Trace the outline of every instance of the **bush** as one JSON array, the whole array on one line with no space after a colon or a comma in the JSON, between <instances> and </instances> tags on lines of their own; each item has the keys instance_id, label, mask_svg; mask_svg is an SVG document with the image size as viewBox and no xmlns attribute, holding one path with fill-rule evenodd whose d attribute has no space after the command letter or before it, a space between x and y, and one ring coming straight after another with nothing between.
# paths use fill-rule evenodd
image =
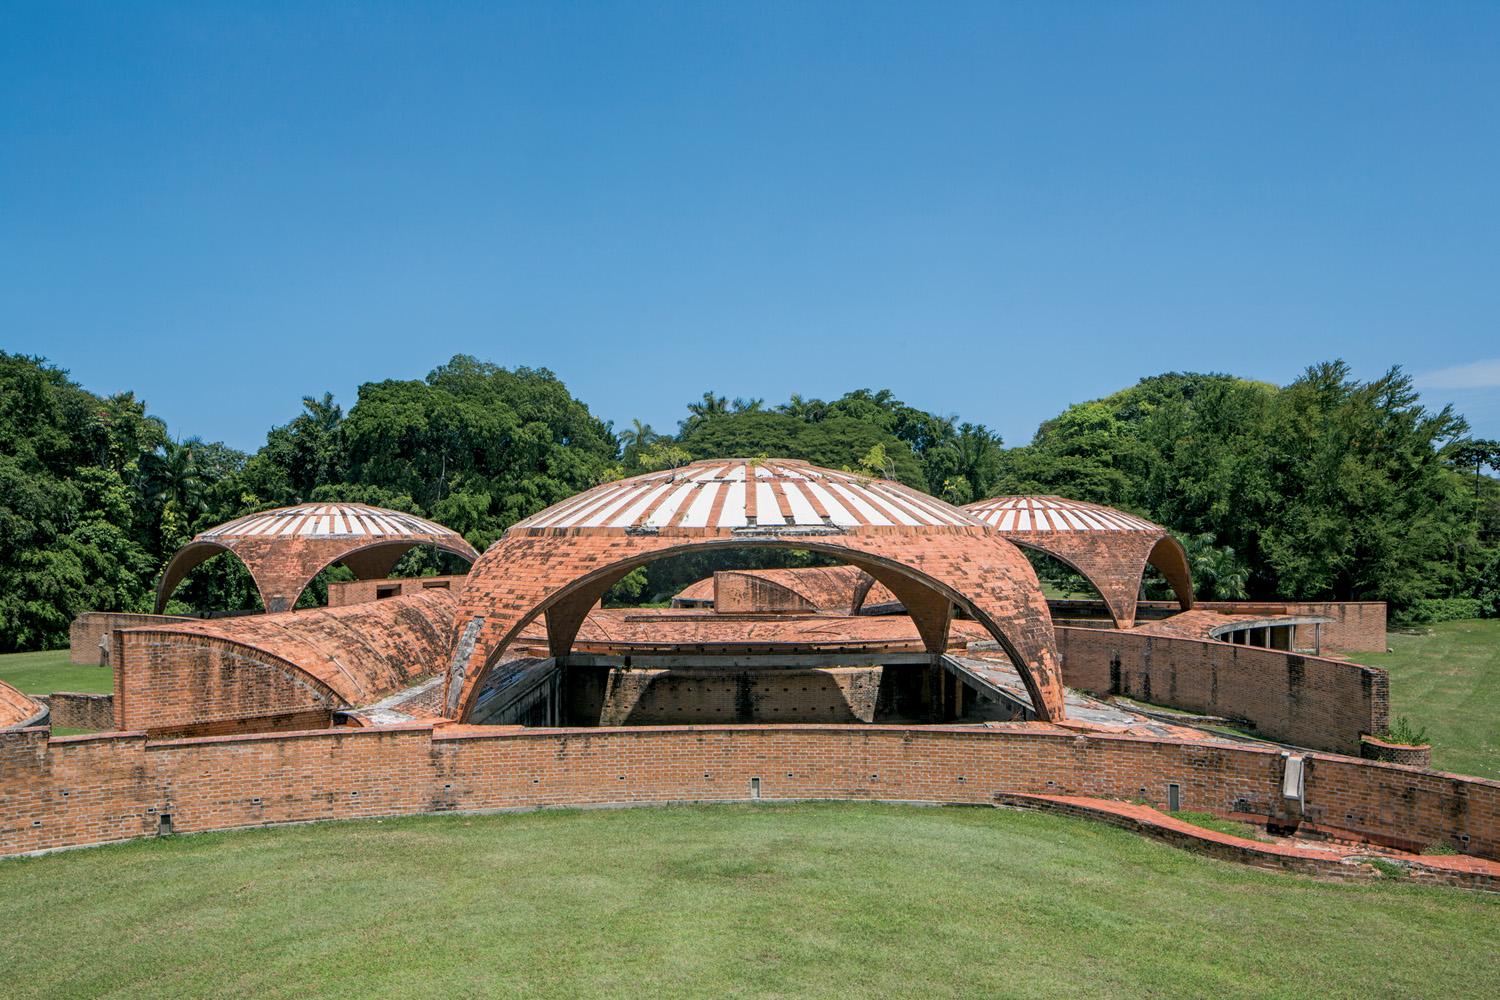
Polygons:
<instances>
[{"instance_id":1,"label":"bush","mask_svg":"<svg viewBox=\"0 0 1500 1000\"><path fill-rule=\"evenodd\" d=\"M1425 599L1414 602L1404 617L1413 623L1428 624L1458 620L1483 618L1484 606L1480 600L1473 598L1446 598L1444 599Z\"/></svg>"},{"instance_id":2,"label":"bush","mask_svg":"<svg viewBox=\"0 0 1500 1000\"><path fill-rule=\"evenodd\" d=\"M1427 745L1425 725L1420 729L1413 729L1406 716L1401 716L1390 728L1388 733L1384 738L1384 742L1408 746L1423 746Z\"/></svg>"}]
</instances>

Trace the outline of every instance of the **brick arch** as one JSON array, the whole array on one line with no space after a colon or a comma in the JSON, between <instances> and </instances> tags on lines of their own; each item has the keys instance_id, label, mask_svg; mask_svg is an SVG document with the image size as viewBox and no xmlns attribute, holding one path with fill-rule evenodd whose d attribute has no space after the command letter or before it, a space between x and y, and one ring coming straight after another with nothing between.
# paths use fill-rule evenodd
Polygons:
<instances>
[{"instance_id":1,"label":"brick arch","mask_svg":"<svg viewBox=\"0 0 1500 1000\"><path fill-rule=\"evenodd\" d=\"M494 544L474 566L464 591L455 654L444 685L448 715L466 722L490 670L524 626L545 614L553 656L567 653L588 610L617 581L637 567L687 550L732 547L790 547L822 552L859 567L890 589L907 607L929 652L940 653L945 648L952 604L958 604L986 628L1013 660L1041 719L1056 721L1064 717L1060 664L1047 605L1030 562L1006 540L982 528L958 527L918 531L809 534L717 531L709 533L664 532L652 534L538 529L509 533Z\"/></svg>"},{"instance_id":2,"label":"brick arch","mask_svg":"<svg viewBox=\"0 0 1500 1000\"><path fill-rule=\"evenodd\" d=\"M1158 535L1144 532L1031 532L1007 534L1007 538L1017 545L1044 553L1078 572L1097 591L1118 628L1127 629L1134 626L1141 582L1145 567L1149 564L1161 571L1176 595L1183 611L1193 607L1191 580L1185 554L1180 544L1169 534Z\"/></svg>"},{"instance_id":3,"label":"brick arch","mask_svg":"<svg viewBox=\"0 0 1500 1000\"><path fill-rule=\"evenodd\" d=\"M430 545L472 562L476 554L472 548L439 539L386 538L360 545L345 538L301 538L251 537L223 543L197 539L180 548L163 572L157 591L155 613L159 614L187 574L211 558L227 551L240 561L249 572L268 614L291 610L312 580L325 569L342 561L360 581L387 577L397 561L412 548Z\"/></svg>"}]
</instances>

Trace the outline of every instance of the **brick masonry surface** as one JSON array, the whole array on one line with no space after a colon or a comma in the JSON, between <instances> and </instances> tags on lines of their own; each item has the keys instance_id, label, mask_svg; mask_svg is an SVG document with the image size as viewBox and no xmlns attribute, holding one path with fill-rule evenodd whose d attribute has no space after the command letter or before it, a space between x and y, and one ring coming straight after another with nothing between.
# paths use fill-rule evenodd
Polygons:
<instances>
[{"instance_id":1,"label":"brick masonry surface","mask_svg":"<svg viewBox=\"0 0 1500 1000\"><path fill-rule=\"evenodd\" d=\"M1275 601L1271 602L1197 602L1194 608L1234 615L1254 615L1258 616L1293 615L1328 617L1334 621L1320 625L1321 644L1324 653L1384 652L1386 648L1387 606L1382 602L1311 602ZM1297 628L1294 645L1296 649L1313 649L1315 640L1314 625L1304 625ZM1176 609L1177 605L1166 602L1140 602L1140 608L1157 610Z\"/></svg>"},{"instance_id":2,"label":"brick masonry surface","mask_svg":"<svg viewBox=\"0 0 1500 1000\"><path fill-rule=\"evenodd\" d=\"M1056 632L1066 686L1101 696L1116 694L1192 712L1252 721L1259 737L1358 757L1362 735L1386 733L1388 722L1388 676L1383 669L1342 661L1207 640L1175 638L1109 630L1059 627Z\"/></svg>"},{"instance_id":3,"label":"brick masonry surface","mask_svg":"<svg viewBox=\"0 0 1500 1000\"><path fill-rule=\"evenodd\" d=\"M45 708L44 704L16 689L4 681L0 681L0 729L27 724L37 717Z\"/></svg>"},{"instance_id":4,"label":"brick masonry surface","mask_svg":"<svg viewBox=\"0 0 1500 1000\"><path fill-rule=\"evenodd\" d=\"M1430 766L1432 749L1431 745L1408 745L1389 743L1367 735L1361 743L1361 758L1425 768Z\"/></svg>"},{"instance_id":5,"label":"brick masonry surface","mask_svg":"<svg viewBox=\"0 0 1500 1000\"><path fill-rule=\"evenodd\" d=\"M465 574L408 578L395 578L331 582L328 586L328 607L341 607L375 600L414 595L429 590L437 589L461 591L467 578Z\"/></svg>"},{"instance_id":6,"label":"brick masonry surface","mask_svg":"<svg viewBox=\"0 0 1500 1000\"><path fill-rule=\"evenodd\" d=\"M412 596L335 608L209 621L186 621L162 627L116 631L115 727L120 730L204 733L306 726L320 712L326 720L335 709L371 703L437 670L446 658L457 600L448 590L431 590Z\"/></svg>"},{"instance_id":7,"label":"brick masonry surface","mask_svg":"<svg viewBox=\"0 0 1500 1000\"><path fill-rule=\"evenodd\" d=\"M600 719L602 725L672 725L687 720L731 721L868 723L874 720L883 668L834 667L802 670L732 671L721 670L611 670Z\"/></svg>"},{"instance_id":8,"label":"brick masonry surface","mask_svg":"<svg viewBox=\"0 0 1500 1000\"><path fill-rule=\"evenodd\" d=\"M45 728L0 733L0 854L8 855L157 834L165 814L176 832L220 830L290 822L572 805L748 800L754 778L763 800L870 800L986 804L1014 794L1142 800L1163 808L1170 783L1179 786L1181 808L1287 819L1281 790L1284 756L1264 746L1192 743L1080 732L1038 723L980 727L810 726L683 727L575 730L408 726L151 742L140 732L50 739ZM1306 760L1303 828L1413 850L1440 840L1484 859L1500 856L1500 782L1329 755L1310 755Z\"/></svg>"},{"instance_id":9,"label":"brick masonry surface","mask_svg":"<svg viewBox=\"0 0 1500 1000\"><path fill-rule=\"evenodd\" d=\"M86 612L76 617L70 627L70 662L75 665L101 665L100 641L105 634L124 628L147 627L183 621L193 621L198 619L175 616L97 612Z\"/></svg>"},{"instance_id":10,"label":"brick masonry surface","mask_svg":"<svg viewBox=\"0 0 1500 1000\"><path fill-rule=\"evenodd\" d=\"M1050 617L1032 566L1014 546L982 527L863 529L859 533L736 536L728 529L664 529L653 535L585 529L512 529L485 552L470 573L458 618L455 647L461 649L470 622L478 626L467 660L456 657L447 683L446 704L454 718L467 719L491 665L527 623L545 611L554 652L568 650L591 604L629 570L671 554L705 548L755 545L803 548L829 553L865 569L904 601L929 649L940 652L947 643L949 601L957 600L1009 649L1041 717L1063 718L1062 686Z\"/></svg>"},{"instance_id":11,"label":"brick masonry surface","mask_svg":"<svg viewBox=\"0 0 1500 1000\"><path fill-rule=\"evenodd\" d=\"M50 724L55 727L81 729L96 731L109 731L114 729L113 696L83 693L58 692L50 695L36 696L36 700L50 706Z\"/></svg>"}]
</instances>

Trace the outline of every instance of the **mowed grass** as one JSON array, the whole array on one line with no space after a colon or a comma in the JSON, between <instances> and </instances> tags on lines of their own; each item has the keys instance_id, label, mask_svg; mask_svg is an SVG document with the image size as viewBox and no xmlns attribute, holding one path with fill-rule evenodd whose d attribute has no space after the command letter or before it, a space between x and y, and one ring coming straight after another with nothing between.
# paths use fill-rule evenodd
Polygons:
<instances>
[{"instance_id":1,"label":"mowed grass","mask_svg":"<svg viewBox=\"0 0 1500 1000\"><path fill-rule=\"evenodd\" d=\"M113 687L112 671L96 665L77 666L70 663L69 649L6 654L0 654L0 679L24 693L31 694L51 694L57 692L92 693L105 694L111 692Z\"/></svg>"},{"instance_id":2,"label":"mowed grass","mask_svg":"<svg viewBox=\"0 0 1500 1000\"><path fill-rule=\"evenodd\" d=\"M1390 671L1391 722L1404 714L1415 728L1425 727L1433 748L1433 766L1438 769L1494 779L1500 778L1500 619L1446 622L1429 626L1434 635L1388 634L1387 641L1393 653L1353 655L1355 659Z\"/></svg>"},{"instance_id":3,"label":"mowed grass","mask_svg":"<svg viewBox=\"0 0 1500 1000\"><path fill-rule=\"evenodd\" d=\"M405 818L162 839L0 862L0 926L5 927L6 997L1017 997L1350 998L1493 997L1500 977L1500 897L1387 882L1353 885L1259 872L1178 851L1102 825L1010 811L848 803L553 811L495 816Z\"/></svg>"}]
</instances>

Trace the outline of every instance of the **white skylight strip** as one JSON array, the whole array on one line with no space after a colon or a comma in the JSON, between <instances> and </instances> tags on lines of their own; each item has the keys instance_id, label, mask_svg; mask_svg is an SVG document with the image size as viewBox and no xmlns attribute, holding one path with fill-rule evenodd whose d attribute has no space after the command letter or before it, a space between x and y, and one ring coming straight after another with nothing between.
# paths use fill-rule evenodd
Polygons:
<instances>
[{"instance_id":1,"label":"white skylight strip","mask_svg":"<svg viewBox=\"0 0 1500 1000\"><path fill-rule=\"evenodd\" d=\"M719 482L708 482L697 489L697 495L689 506L687 515L682 524L688 527L706 527L708 518L718 493L723 487Z\"/></svg>"},{"instance_id":2,"label":"white skylight strip","mask_svg":"<svg viewBox=\"0 0 1500 1000\"><path fill-rule=\"evenodd\" d=\"M845 526L856 526L861 524L857 517L853 514L821 483L810 482L808 487L812 495L816 496L828 513L831 521L836 525Z\"/></svg>"},{"instance_id":3,"label":"white skylight strip","mask_svg":"<svg viewBox=\"0 0 1500 1000\"><path fill-rule=\"evenodd\" d=\"M922 526L943 523L919 505L892 491L875 486L865 494L868 501L889 519L906 526Z\"/></svg>"},{"instance_id":4,"label":"white skylight strip","mask_svg":"<svg viewBox=\"0 0 1500 1000\"><path fill-rule=\"evenodd\" d=\"M1005 511L995 512L995 516L990 519L990 523L994 525L999 531L1010 531L1015 529L1020 512L1013 510L1007 510Z\"/></svg>"},{"instance_id":5,"label":"white skylight strip","mask_svg":"<svg viewBox=\"0 0 1500 1000\"><path fill-rule=\"evenodd\" d=\"M950 525L968 523L962 518L956 518L951 509L937 501L918 494L914 491L898 490L887 487L879 490L879 495L892 501L899 501L907 507L925 513L934 525Z\"/></svg>"},{"instance_id":6,"label":"white skylight strip","mask_svg":"<svg viewBox=\"0 0 1500 1000\"><path fill-rule=\"evenodd\" d=\"M649 526L658 527L668 526L676 515L687 497L694 493L696 489L695 482L687 481L678 484L676 489L669 494L663 503L655 509L645 523Z\"/></svg>"},{"instance_id":7,"label":"white skylight strip","mask_svg":"<svg viewBox=\"0 0 1500 1000\"><path fill-rule=\"evenodd\" d=\"M746 485L743 479L743 467L740 467L740 478L729 481L727 488L729 492L719 514L717 527L739 527L748 525L746 498Z\"/></svg>"},{"instance_id":8,"label":"white skylight strip","mask_svg":"<svg viewBox=\"0 0 1500 1000\"><path fill-rule=\"evenodd\" d=\"M755 484L757 503L757 520L760 525L770 524L774 525L785 524L785 520L781 512L781 506L777 499L775 489L771 483L757 480Z\"/></svg>"},{"instance_id":9,"label":"white skylight strip","mask_svg":"<svg viewBox=\"0 0 1500 1000\"><path fill-rule=\"evenodd\" d=\"M572 502L562 505L552 515L542 512L528 527L551 527L556 526L569 527L576 526L577 522L590 516L602 505L608 502L614 495L613 490L603 490L597 493L587 492L581 495Z\"/></svg>"},{"instance_id":10,"label":"white skylight strip","mask_svg":"<svg viewBox=\"0 0 1500 1000\"><path fill-rule=\"evenodd\" d=\"M794 523L801 525L817 526L823 524L822 519L803 491L806 487L804 483L795 484L782 481L781 486L784 495L792 512Z\"/></svg>"},{"instance_id":11,"label":"white skylight strip","mask_svg":"<svg viewBox=\"0 0 1500 1000\"><path fill-rule=\"evenodd\" d=\"M597 527L614 520L617 515L635 501L641 499L643 494L649 492L649 486L643 484L617 491L611 502L598 509L589 517L581 522L578 527Z\"/></svg>"},{"instance_id":12,"label":"white skylight strip","mask_svg":"<svg viewBox=\"0 0 1500 1000\"><path fill-rule=\"evenodd\" d=\"M637 498L628 509L610 520L610 527L628 527L632 525L639 519L649 506L668 490L671 484L667 482L661 482L654 485L649 484L642 484L642 489L646 489L645 494Z\"/></svg>"}]
</instances>

